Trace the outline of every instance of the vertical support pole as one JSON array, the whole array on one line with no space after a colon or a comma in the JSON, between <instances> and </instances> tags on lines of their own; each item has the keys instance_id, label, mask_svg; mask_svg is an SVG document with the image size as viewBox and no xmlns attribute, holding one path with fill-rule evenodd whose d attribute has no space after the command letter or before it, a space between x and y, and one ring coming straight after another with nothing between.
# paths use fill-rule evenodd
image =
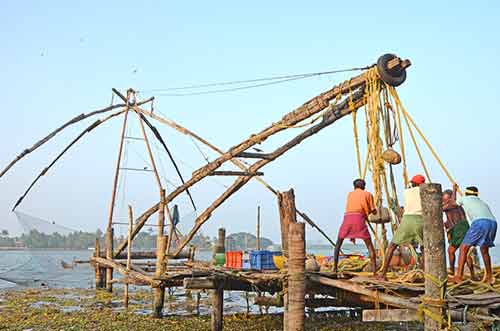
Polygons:
<instances>
[{"instance_id":1,"label":"vertical support pole","mask_svg":"<svg viewBox=\"0 0 500 331\"><path fill-rule=\"evenodd\" d=\"M305 223L291 222L289 226L289 248L288 271L288 312L287 317L288 323L288 327L287 331L304 331L305 313Z\"/></svg>"},{"instance_id":2,"label":"vertical support pole","mask_svg":"<svg viewBox=\"0 0 500 331\"><path fill-rule=\"evenodd\" d=\"M445 251L445 244L442 211L442 192L441 185L432 183L421 185L420 190L423 216L424 250L425 273L429 275L425 280L425 298L433 303L425 306L434 315L444 317L444 307L439 307L444 304L444 296L446 289L447 277ZM443 329L441 323L425 315L424 331L435 331Z\"/></svg>"},{"instance_id":3,"label":"vertical support pole","mask_svg":"<svg viewBox=\"0 0 500 331\"><path fill-rule=\"evenodd\" d=\"M294 192L292 188L290 190L282 193L278 191L278 199L280 219L281 229L281 233L282 251L284 256L288 258L289 256L288 236L290 223L296 223L296 213ZM283 296L283 330L288 331L289 301L289 297L288 292L286 289ZM282 287L285 289L285 283Z\"/></svg>"},{"instance_id":4,"label":"vertical support pole","mask_svg":"<svg viewBox=\"0 0 500 331\"><path fill-rule=\"evenodd\" d=\"M161 277L165 271L165 252L167 244L167 238L163 235L164 230L165 212L165 190L161 189L160 192L160 204L158 212L157 235L156 262L156 270L155 274L157 278ZM153 316L157 318L161 318L164 302L165 292L165 288L161 285L154 289L153 312Z\"/></svg>"},{"instance_id":5,"label":"vertical support pole","mask_svg":"<svg viewBox=\"0 0 500 331\"><path fill-rule=\"evenodd\" d=\"M215 258L216 254L221 253L225 253L226 249L225 248L225 238L226 232L225 228L219 228L218 231L218 237L213 249L213 262L212 260L213 265L216 265L216 260Z\"/></svg>"},{"instance_id":6,"label":"vertical support pole","mask_svg":"<svg viewBox=\"0 0 500 331\"><path fill-rule=\"evenodd\" d=\"M224 293L223 288L223 284L219 281L216 289L212 290L212 303L211 326L211 331L223 331L223 295Z\"/></svg>"},{"instance_id":7,"label":"vertical support pole","mask_svg":"<svg viewBox=\"0 0 500 331\"><path fill-rule=\"evenodd\" d=\"M256 238L256 249L259 250L261 249L260 242L260 206L258 206L257 209L257 221Z\"/></svg>"},{"instance_id":8,"label":"vertical support pole","mask_svg":"<svg viewBox=\"0 0 500 331\"><path fill-rule=\"evenodd\" d=\"M133 213L132 206L128 205L128 226L127 247L127 274L131 269L131 264L132 246L132 242L133 220ZM125 285L124 298L124 306L127 310L128 307L129 301L129 288L128 281Z\"/></svg>"},{"instance_id":9,"label":"vertical support pole","mask_svg":"<svg viewBox=\"0 0 500 331\"><path fill-rule=\"evenodd\" d=\"M114 230L112 227L107 230L106 235L106 257L108 260L112 260L113 258L114 242ZM112 292L113 288L112 282L113 274L113 268L107 268L106 271L106 288L108 292Z\"/></svg>"},{"instance_id":10,"label":"vertical support pole","mask_svg":"<svg viewBox=\"0 0 500 331\"><path fill-rule=\"evenodd\" d=\"M129 89L127 92L127 97L126 108L123 121L116 164L111 198L108 217L108 221L106 231L106 238L105 242L106 258L112 261L113 257L113 244L112 223L115 204L119 175L122 155L125 136L129 111L129 103L130 95L133 90ZM113 276L113 268L106 268L106 286L108 291L112 292L112 285L111 281Z\"/></svg>"},{"instance_id":11,"label":"vertical support pole","mask_svg":"<svg viewBox=\"0 0 500 331\"><path fill-rule=\"evenodd\" d=\"M96 289L100 289L103 287L102 280L102 276L101 272L102 270L98 263L95 263L95 285ZM100 238L96 238L95 243L94 257L100 257Z\"/></svg>"},{"instance_id":12,"label":"vertical support pole","mask_svg":"<svg viewBox=\"0 0 500 331\"><path fill-rule=\"evenodd\" d=\"M283 255L288 258L288 238L289 224L292 222L296 222L296 213L294 192L292 188L288 191L284 192L278 192L278 198L280 218L281 230L281 239Z\"/></svg>"}]
</instances>

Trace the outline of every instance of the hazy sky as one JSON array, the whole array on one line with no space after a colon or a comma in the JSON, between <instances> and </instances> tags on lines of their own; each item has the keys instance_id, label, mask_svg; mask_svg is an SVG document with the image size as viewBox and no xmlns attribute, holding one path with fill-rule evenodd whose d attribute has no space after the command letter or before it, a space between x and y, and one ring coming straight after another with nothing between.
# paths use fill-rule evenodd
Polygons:
<instances>
[{"instance_id":1,"label":"hazy sky","mask_svg":"<svg viewBox=\"0 0 500 331\"><path fill-rule=\"evenodd\" d=\"M3 103L0 125L0 161L2 168L21 151L70 118L108 105L111 101L111 88L149 90L193 84L346 68L373 64L382 53L393 52L412 61L407 81L399 90L403 102L440 153L459 183L477 185L496 213L500 212L498 154L499 54L499 3L492 1L405 2L261 1L242 2L228 1L133 1L2 1L0 13L1 64L0 87ZM67 153L33 190L18 210L76 229L94 230L106 223L121 120L117 118L97 129ZM280 119L282 115L338 82L354 74L328 76L232 93L183 97L157 96L155 110L183 124L223 149L227 149L253 133ZM356 174L351 121L344 119L318 134L264 169L266 180L282 191L294 187L298 206L333 236L337 235L346 195ZM280 237L276 198L255 182L251 182L226 203L201 230L206 234L215 235L217 227L224 226L230 231L254 231L257 205L262 205L263 234L275 240ZM22 161L0 180L0 227L18 231L17 219L9 210L31 181L86 124L74 126ZM126 173L117 202L117 219L126 215L126 205L131 202L137 215L157 201L158 193L151 173ZM191 141L168 128L158 125L186 177L205 161ZM222 191L228 181L208 179L191 191L201 210ZM131 140L127 145L127 167L144 167L146 156L143 142ZM194 215L185 196L180 196L179 203L183 217L182 228L189 229ZM301 130L296 130L260 145L266 152ZM162 152L162 171L169 180L179 182ZM430 162L434 180L449 185L436 163ZM132 117L129 135L139 136L136 118ZM415 158L411 155L410 173L422 172ZM308 228L309 241L321 239L315 231ZM204 152L212 159L216 156L203 147ZM144 92L142 97L156 93Z\"/></svg>"}]
</instances>

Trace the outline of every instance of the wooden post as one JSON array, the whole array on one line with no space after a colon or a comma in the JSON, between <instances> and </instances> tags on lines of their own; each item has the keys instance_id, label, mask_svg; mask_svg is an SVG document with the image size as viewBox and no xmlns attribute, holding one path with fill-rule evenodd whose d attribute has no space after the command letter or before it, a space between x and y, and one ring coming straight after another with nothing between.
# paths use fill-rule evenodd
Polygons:
<instances>
[{"instance_id":1,"label":"wooden post","mask_svg":"<svg viewBox=\"0 0 500 331\"><path fill-rule=\"evenodd\" d=\"M282 251L284 256L287 257L289 256L288 242L289 224L292 223L296 223L296 217L295 200L294 193L293 189L289 189L291 190L282 193L278 191L278 199L280 219L281 229L281 233ZM287 291L284 291L283 299L284 303L283 308L283 330L288 331L289 301L289 296Z\"/></svg>"},{"instance_id":2,"label":"wooden post","mask_svg":"<svg viewBox=\"0 0 500 331\"><path fill-rule=\"evenodd\" d=\"M224 300L223 296L224 292L222 283L218 282L216 289L212 290L212 303L211 326L211 331L223 331L223 300Z\"/></svg>"},{"instance_id":3,"label":"wooden post","mask_svg":"<svg viewBox=\"0 0 500 331\"><path fill-rule=\"evenodd\" d=\"M225 228L219 228L218 231L218 235L217 240L213 248L213 259L212 261L213 265L216 265L216 260L215 258L216 254L221 253L225 253L225 235L226 233Z\"/></svg>"},{"instance_id":4,"label":"wooden post","mask_svg":"<svg viewBox=\"0 0 500 331\"><path fill-rule=\"evenodd\" d=\"M304 331L305 311L305 223L290 222L289 227L289 237L288 281L288 308L287 321L288 326L287 331Z\"/></svg>"},{"instance_id":5,"label":"wooden post","mask_svg":"<svg viewBox=\"0 0 500 331\"><path fill-rule=\"evenodd\" d=\"M444 318L444 308L439 306L444 304L444 294L446 290L447 273L446 269L445 244L442 211L442 192L441 185L431 183L420 186L420 194L421 198L424 228L423 231L425 273L429 275L425 280L425 299L423 299L424 305L427 299L430 303L425 305L425 308L433 314ZM434 331L441 330L443 325L425 314L425 331ZM443 319L443 324L446 320L447 319Z\"/></svg>"},{"instance_id":6,"label":"wooden post","mask_svg":"<svg viewBox=\"0 0 500 331\"><path fill-rule=\"evenodd\" d=\"M285 257L289 257L288 250L288 238L289 224L292 222L296 222L296 213L294 192L292 188L288 191L284 192L279 192L278 195L279 211L280 215L281 233L282 250Z\"/></svg>"},{"instance_id":7,"label":"wooden post","mask_svg":"<svg viewBox=\"0 0 500 331\"><path fill-rule=\"evenodd\" d=\"M128 229L127 244L128 242L127 251L127 273L130 272L131 268L132 243L133 218L133 215L132 206L128 205ZM129 287L128 283L125 284L124 299L124 305L126 309L128 308L129 298Z\"/></svg>"},{"instance_id":8,"label":"wooden post","mask_svg":"<svg viewBox=\"0 0 500 331\"><path fill-rule=\"evenodd\" d=\"M257 222L256 239L256 249L259 250L261 249L260 244L260 206L258 206L257 211Z\"/></svg>"},{"instance_id":9,"label":"wooden post","mask_svg":"<svg viewBox=\"0 0 500 331\"><path fill-rule=\"evenodd\" d=\"M157 236L156 261L156 277L158 278L162 276L165 271L165 252L167 244L167 238L163 235L165 216L165 190L161 189L160 192L160 206L158 214L158 232ZM153 316L157 318L161 318L164 302L165 293L165 289L162 285L154 289Z\"/></svg>"},{"instance_id":10,"label":"wooden post","mask_svg":"<svg viewBox=\"0 0 500 331\"><path fill-rule=\"evenodd\" d=\"M113 248L114 234L114 230L112 227L107 230L106 235L106 258L110 260L114 259L113 258ZM113 268L109 267L106 270L106 288L108 292L112 292L113 288L112 282L113 274Z\"/></svg>"},{"instance_id":11,"label":"wooden post","mask_svg":"<svg viewBox=\"0 0 500 331\"><path fill-rule=\"evenodd\" d=\"M102 278L102 273L101 275L102 269L97 262L96 264L95 262L95 285L96 289L100 289L103 287ZM100 257L100 238L96 238L95 243L95 247L94 256L96 257Z\"/></svg>"}]
</instances>

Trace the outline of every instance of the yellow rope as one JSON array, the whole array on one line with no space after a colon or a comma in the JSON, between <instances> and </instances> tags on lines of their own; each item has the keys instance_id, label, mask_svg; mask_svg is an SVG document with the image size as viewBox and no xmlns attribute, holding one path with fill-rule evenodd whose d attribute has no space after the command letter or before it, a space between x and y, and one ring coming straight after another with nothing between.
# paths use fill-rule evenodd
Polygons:
<instances>
[{"instance_id":1,"label":"yellow rope","mask_svg":"<svg viewBox=\"0 0 500 331\"><path fill-rule=\"evenodd\" d=\"M363 172L362 174L361 158L359 144L358 132L357 125L357 118L356 120L357 111L355 111L353 106L350 101L349 106L351 108L352 114L354 138L356 153L357 162L359 177L362 178Z\"/></svg>"},{"instance_id":2,"label":"yellow rope","mask_svg":"<svg viewBox=\"0 0 500 331\"><path fill-rule=\"evenodd\" d=\"M416 124L410 114L406 110L402 104L397 93L393 87L389 87L389 91L394 98L396 102L401 105L401 109L403 113L408 119L411 124L417 132L428 148L433 156L436 160L447 177L452 184L456 183L441 159L438 155L433 147L420 129Z\"/></svg>"}]
</instances>

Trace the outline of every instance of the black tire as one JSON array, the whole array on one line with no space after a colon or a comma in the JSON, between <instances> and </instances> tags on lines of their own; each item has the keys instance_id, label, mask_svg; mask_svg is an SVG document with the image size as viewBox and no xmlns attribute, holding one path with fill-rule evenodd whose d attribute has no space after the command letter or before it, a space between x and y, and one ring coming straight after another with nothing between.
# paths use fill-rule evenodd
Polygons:
<instances>
[{"instance_id":1,"label":"black tire","mask_svg":"<svg viewBox=\"0 0 500 331\"><path fill-rule=\"evenodd\" d=\"M406 70L399 67L391 69L388 69L388 62L397 57L393 54L385 54L380 56L377 62L377 66L379 73L381 79L386 83L392 86L396 87L402 84L406 79Z\"/></svg>"}]
</instances>

